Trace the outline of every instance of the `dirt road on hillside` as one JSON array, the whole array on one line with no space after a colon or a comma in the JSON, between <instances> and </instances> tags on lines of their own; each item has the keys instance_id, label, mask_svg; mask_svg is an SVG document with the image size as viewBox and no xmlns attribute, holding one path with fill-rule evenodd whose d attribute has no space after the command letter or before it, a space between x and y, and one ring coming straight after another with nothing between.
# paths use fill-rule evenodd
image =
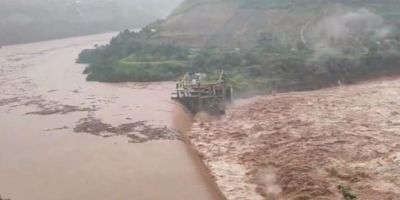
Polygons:
<instances>
[{"instance_id":1,"label":"dirt road on hillside","mask_svg":"<svg viewBox=\"0 0 400 200\"><path fill-rule=\"evenodd\" d=\"M224 119L211 122L197 122L194 126L190 138L215 177L219 186L229 200L283 199L288 200L318 199L335 200L342 199L381 200L400 200L400 80L391 80L310 92L301 92L254 98L250 103L234 107Z\"/></svg>"}]
</instances>

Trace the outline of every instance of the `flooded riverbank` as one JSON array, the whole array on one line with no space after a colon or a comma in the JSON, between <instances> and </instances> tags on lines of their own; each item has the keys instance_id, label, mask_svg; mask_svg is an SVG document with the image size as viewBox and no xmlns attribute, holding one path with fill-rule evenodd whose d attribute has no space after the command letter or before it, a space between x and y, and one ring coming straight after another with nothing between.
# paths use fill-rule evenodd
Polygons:
<instances>
[{"instance_id":1,"label":"flooded riverbank","mask_svg":"<svg viewBox=\"0 0 400 200\"><path fill-rule=\"evenodd\" d=\"M203 200L221 198L219 191L215 188L196 159L192 157L177 133L171 130L173 103L169 100L169 96L174 87L174 83L137 84L133 83L111 84L84 81L85 77L82 73L83 65L75 64L75 60L79 52L96 44L105 44L114 34L99 35L4 47L0 49L0 189L1 197L16 200L62 200L81 199L90 200L129 199L152 200L157 199L170 200L182 199Z\"/></svg>"}]
</instances>

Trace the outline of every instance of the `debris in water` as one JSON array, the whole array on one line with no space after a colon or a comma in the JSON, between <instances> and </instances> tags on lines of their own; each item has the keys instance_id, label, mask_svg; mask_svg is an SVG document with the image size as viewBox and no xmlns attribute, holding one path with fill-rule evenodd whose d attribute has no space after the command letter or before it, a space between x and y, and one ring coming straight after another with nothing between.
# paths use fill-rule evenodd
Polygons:
<instances>
[{"instance_id":1,"label":"debris in water","mask_svg":"<svg viewBox=\"0 0 400 200\"><path fill-rule=\"evenodd\" d=\"M351 188L347 186L339 185L338 188L341 192L343 196L344 200L354 200L358 197L355 196L351 190Z\"/></svg>"},{"instance_id":2,"label":"debris in water","mask_svg":"<svg viewBox=\"0 0 400 200\"><path fill-rule=\"evenodd\" d=\"M157 127L148 124L144 121L140 121L132 123L123 124L116 126L102 122L102 121L91 116L80 120L74 129L75 132L80 133L87 133L98 136L106 137L110 137L118 135L128 136L131 140L128 142L135 143L142 143L154 140L180 140L180 137L178 133L166 127Z\"/></svg>"},{"instance_id":3,"label":"debris in water","mask_svg":"<svg viewBox=\"0 0 400 200\"><path fill-rule=\"evenodd\" d=\"M62 114L62 115L67 114L73 112L88 112L94 110L90 108L81 108L77 106L65 105L58 105L60 106L52 107L42 107L42 110L39 111L29 112L25 114L30 115L45 115Z\"/></svg>"},{"instance_id":4,"label":"debris in water","mask_svg":"<svg viewBox=\"0 0 400 200\"><path fill-rule=\"evenodd\" d=\"M400 80L389 81L315 91L283 94L254 98L251 103L235 107L222 119L209 122L196 122L188 137L212 172L218 184L228 200L243 199L261 200L271 196L277 199L293 200L302 199L320 199L335 200L344 198L369 200L384 199L400 199L400 134L399 130L400 116L396 114L400 109ZM338 190L338 185L351 185L351 190L344 187Z\"/></svg>"},{"instance_id":5,"label":"debris in water","mask_svg":"<svg viewBox=\"0 0 400 200\"><path fill-rule=\"evenodd\" d=\"M50 129L45 129L44 131L48 132L51 131L65 130L70 128L68 126L64 126L62 127Z\"/></svg>"},{"instance_id":6,"label":"debris in water","mask_svg":"<svg viewBox=\"0 0 400 200\"><path fill-rule=\"evenodd\" d=\"M19 98L18 97L14 97L12 98L0 99L0 106L4 106L9 104L14 103L19 101Z\"/></svg>"},{"instance_id":7,"label":"debris in water","mask_svg":"<svg viewBox=\"0 0 400 200\"><path fill-rule=\"evenodd\" d=\"M94 111L98 108L94 107L90 108L84 107L84 108L76 106L70 105L64 105L57 102L53 101L44 100L41 96L37 96L35 97L28 97L29 101L24 102L23 105L26 106L33 105L37 106L40 110L26 113L26 115L47 115L62 114L62 115L74 112L87 112Z\"/></svg>"}]
</instances>

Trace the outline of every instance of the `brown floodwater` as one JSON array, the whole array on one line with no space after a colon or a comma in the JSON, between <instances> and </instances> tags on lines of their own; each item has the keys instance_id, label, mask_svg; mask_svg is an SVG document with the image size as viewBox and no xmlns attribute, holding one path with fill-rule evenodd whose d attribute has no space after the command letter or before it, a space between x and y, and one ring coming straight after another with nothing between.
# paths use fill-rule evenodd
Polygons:
<instances>
[{"instance_id":1,"label":"brown floodwater","mask_svg":"<svg viewBox=\"0 0 400 200\"><path fill-rule=\"evenodd\" d=\"M74 129L80 121L89 118L101 120L105 124L115 126L141 121L158 127L171 126L174 106L169 97L174 87L174 83L153 83L149 84L127 83L114 84L91 82L86 82L83 73L84 65L74 64L78 54L83 49L108 42L114 33L104 34L5 47L0 50L0 196L14 200L125 200L129 199L142 200L196 200L221 199L220 191L216 189L199 160L191 154L188 146L180 140L153 140L137 143L123 134L112 134L105 137L95 134L77 133Z\"/></svg>"}]
</instances>

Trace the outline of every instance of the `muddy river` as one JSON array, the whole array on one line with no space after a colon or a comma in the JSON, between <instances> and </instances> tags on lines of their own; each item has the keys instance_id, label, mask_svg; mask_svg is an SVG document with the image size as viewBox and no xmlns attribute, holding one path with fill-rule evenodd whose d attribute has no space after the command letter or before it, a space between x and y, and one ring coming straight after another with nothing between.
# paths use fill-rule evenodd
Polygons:
<instances>
[{"instance_id":1,"label":"muddy river","mask_svg":"<svg viewBox=\"0 0 400 200\"><path fill-rule=\"evenodd\" d=\"M86 82L82 71L85 65L75 64L78 53L83 49L108 42L113 34L97 35L4 47L0 49L0 192L2 198L17 200L126 200L130 199L141 200L179 200L187 199L196 200L219 199L219 192L209 180L198 160L189 153L188 148L177 133L171 130L173 103L169 100L169 96L174 87L173 83L136 84L132 83L114 84Z\"/></svg>"}]
</instances>

